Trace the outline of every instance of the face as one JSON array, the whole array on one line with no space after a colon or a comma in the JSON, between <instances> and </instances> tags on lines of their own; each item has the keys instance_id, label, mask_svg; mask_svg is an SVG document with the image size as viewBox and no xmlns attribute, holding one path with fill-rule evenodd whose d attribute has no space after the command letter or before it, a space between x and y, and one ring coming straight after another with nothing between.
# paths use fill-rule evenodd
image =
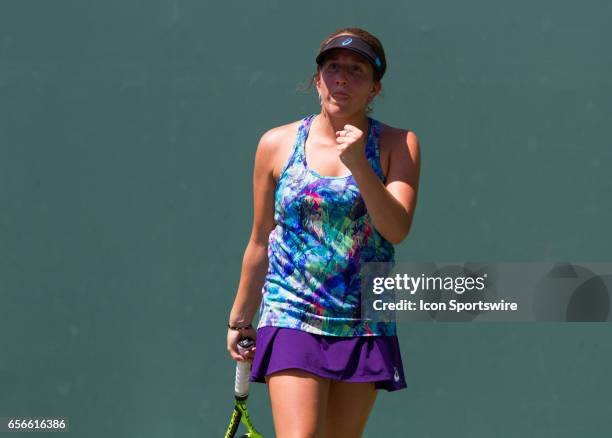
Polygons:
<instances>
[{"instance_id":1,"label":"face","mask_svg":"<svg viewBox=\"0 0 612 438\"><path fill-rule=\"evenodd\" d=\"M343 49L334 49L325 58L320 68L316 82L317 90L321 98L321 102L327 112L331 114L344 115L354 114L365 110L369 102L380 92L381 86L379 82L375 82L373 68L366 58L352 51Z\"/></svg>"}]
</instances>

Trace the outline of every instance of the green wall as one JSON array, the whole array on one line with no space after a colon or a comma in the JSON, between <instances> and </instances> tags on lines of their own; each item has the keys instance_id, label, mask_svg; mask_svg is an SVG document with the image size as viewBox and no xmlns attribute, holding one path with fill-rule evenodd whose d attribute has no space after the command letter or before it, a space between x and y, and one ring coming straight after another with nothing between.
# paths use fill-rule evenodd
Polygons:
<instances>
[{"instance_id":1,"label":"green wall","mask_svg":"<svg viewBox=\"0 0 612 438\"><path fill-rule=\"evenodd\" d=\"M612 112L612 5L603 1L540 1L284 2L279 0L251 2L169 1L6 1L0 1L0 416L65 416L72 422L70 435L84 437L184 437L223 436L232 405L234 364L225 350L225 328L251 226L253 157L259 136L267 129L317 111L315 94L295 91L312 74L316 50L323 37L339 27L362 26L377 35L385 45L389 67L373 116L391 125L415 130L422 147L421 191L411 236L396 249L398 261L610 261L612 211L610 166L612 155L609 126ZM398 328L409 389L394 393L381 392L365 434L425 437L609 437L612 421L609 324L404 324ZM268 438L274 434L265 384L254 384L251 399L252 418Z\"/></svg>"}]
</instances>

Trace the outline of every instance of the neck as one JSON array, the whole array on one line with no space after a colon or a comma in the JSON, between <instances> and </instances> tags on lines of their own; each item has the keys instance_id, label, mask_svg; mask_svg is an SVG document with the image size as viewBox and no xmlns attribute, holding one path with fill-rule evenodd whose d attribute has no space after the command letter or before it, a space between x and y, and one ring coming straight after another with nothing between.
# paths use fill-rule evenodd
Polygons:
<instances>
[{"instance_id":1,"label":"neck","mask_svg":"<svg viewBox=\"0 0 612 438\"><path fill-rule=\"evenodd\" d=\"M340 131L343 130L345 125L348 124L356 127L367 135L368 127L368 118L365 112L355 114L342 117L331 116L323 110L316 118L315 121L317 125L317 129L318 135L327 139L331 142L335 143L336 135L336 131Z\"/></svg>"}]
</instances>

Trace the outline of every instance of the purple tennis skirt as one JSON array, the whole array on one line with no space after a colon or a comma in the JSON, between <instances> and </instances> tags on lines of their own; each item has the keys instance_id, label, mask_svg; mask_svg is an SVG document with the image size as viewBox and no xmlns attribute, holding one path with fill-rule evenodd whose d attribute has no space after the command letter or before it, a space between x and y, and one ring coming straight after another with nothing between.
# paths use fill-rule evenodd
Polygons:
<instances>
[{"instance_id":1,"label":"purple tennis skirt","mask_svg":"<svg viewBox=\"0 0 612 438\"><path fill-rule=\"evenodd\" d=\"M295 329L266 326L258 329L256 343L257 347L252 365L250 381L264 383L266 376L279 371L289 369L300 369L322 377L348 382L374 382L376 389L384 389L388 391L394 391L406 388L403 366L397 336L367 336L345 337L318 335Z\"/></svg>"}]
</instances>

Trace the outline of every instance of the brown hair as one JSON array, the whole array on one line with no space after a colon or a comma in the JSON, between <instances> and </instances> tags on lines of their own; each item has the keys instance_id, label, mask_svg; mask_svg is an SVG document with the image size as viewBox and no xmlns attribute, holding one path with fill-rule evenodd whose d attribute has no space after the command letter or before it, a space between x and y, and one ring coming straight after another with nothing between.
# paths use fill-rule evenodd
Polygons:
<instances>
[{"instance_id":1,"label":"brown hair","mask_svg":"<svg viewBox=\"0 0 612 438\"><path fill-rule=\"evenodd\" d=\"M367 42L381 59L386 66L386 59L383 47L379 39L372 34L365 30L360 28L343 28L335 31L325 38L320 45L320 50L330 41L337 36L345 34L357 36ZM310 89L316 80L319 73L320 68L319 65L305 86L298 87L304 91ZM375 69L373 69L375 82L380 82L380 77L379 72ZM371 108L368 107L367 113L371 112Z\"/></svg>"}]
</instances>

